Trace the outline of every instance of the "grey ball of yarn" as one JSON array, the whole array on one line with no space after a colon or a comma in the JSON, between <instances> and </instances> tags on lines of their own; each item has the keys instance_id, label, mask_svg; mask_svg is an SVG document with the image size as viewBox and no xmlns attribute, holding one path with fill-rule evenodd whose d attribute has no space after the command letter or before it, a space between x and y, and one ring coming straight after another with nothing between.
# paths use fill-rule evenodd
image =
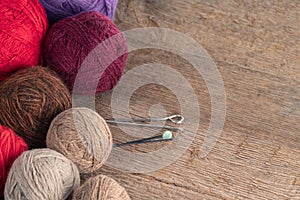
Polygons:
<instances>
[{"instance_id":1,"label":"grey ball of yarn","mask_svg":"<svg viewBox=\"0 0 300 200\"><path fill-rule=\"evenodd\" d=\"M70 194L80 185L80 181L79 172L75 164L61 154L50 149L36 149L34 150L26 151L17 158L13 164L8 176L5 187L4 195L6 200L58 200L67 199Z\"/></svg>"},{"instance_id":2,"label":"grey ball of yarn","mask_svg":"<svg viewBox=\"0 0 300 200\"><path fill-rule=\"evenodd\" d=\"M47 147L55 150L63 154L78 166L80 174L84 176L100 169L108 158L111 151L113 142L111 133L106 122L99 114L92 110L87 108L71 108L59 114L52 122L48 131L46 142Z\"/></svg>"},{"instance_id":3,"label":"grey ball of yarn","mask_svg":"<svg viewBox=\"0 0 300 200\"><path fill-rule=\"evenodd\" d=\"M125 189L120 185L113 179L103 175L99 175L89 179L73 193L73 200L130 200L130 198Z\"/></svg>"}]
</instances>

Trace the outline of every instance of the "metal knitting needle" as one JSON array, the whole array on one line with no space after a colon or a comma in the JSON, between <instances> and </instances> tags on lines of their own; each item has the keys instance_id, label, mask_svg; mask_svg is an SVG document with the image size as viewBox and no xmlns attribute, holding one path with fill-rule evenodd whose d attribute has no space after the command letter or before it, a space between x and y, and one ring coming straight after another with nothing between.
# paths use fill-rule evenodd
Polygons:
<instances>
[{"instance_id":1,"label":"metal knitting needle","mask_svg":"<svg viewBox=\"0 0 300 200\"><path fill-rule=\"evenodd\" d=\"M156 118L139 118L128 120L106 120L107 122L112 123L127 122L138 121L142 122L149 121L166 121L168 120L175 124L180 124L185 120L183 116L178 114L173 114L175 115L166 116L168 117Z\"/></svg>"},{"instance_id":2,"label":"metal knitting needle","mask_svg":"<svg viewBox=\"0 0 300 200\"><path fill-rule=\"evenodd\" d=\"M166 121L168 120L176 124L180 124L184 121L184 117L182 115L176 114L177 115L172 115L167 117L159 118L140 118L129 120L106 120L107 123L112 123L126 125L136 126L153 128L157 128L162 129L160 128L171 130L180 131L184 131L182 130L184 129L175 127L167 126L161 126L149 124L141 124L131 122L133 121L138 121L142 122L149 121Z\"/></svg>"},{"instance_id":3,"label":"metal knitting needle","mask_svg":"<svg viewBox=\"0 0 300 200\"><path fill-rule=\"evenodd\" d=\"M138 140L131 141L129 142L118 144L114 144L113 147L118 147L130 145L136 144L149 143L159 142L170 141L174 139L173 136L172 132L170 131L165 131L163 134L151 137Z\"/></svg>"}]
</instances>

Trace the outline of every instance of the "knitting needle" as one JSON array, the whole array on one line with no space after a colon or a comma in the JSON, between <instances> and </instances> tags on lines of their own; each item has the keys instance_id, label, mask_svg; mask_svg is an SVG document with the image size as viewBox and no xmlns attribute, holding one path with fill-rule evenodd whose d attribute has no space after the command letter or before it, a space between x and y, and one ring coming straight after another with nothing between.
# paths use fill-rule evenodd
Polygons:
<instances>
[{"instance_id":1,"label":"knitting needle","mask_svg":"<svg viewBox=\"0 0 300 200\"><path fill-rule=\"evenodd\" d=\"M127 122L138 121L142 122L149 121L167 121L167 120L171 121L171 122L176 124L180 124L185 120L183 116L178 114L173 114L175 115L166 116L168 117L156 118L139 118L128 120L106 120L107 122L112 123Z\"/></svg>"},{"instance_id":2,"label":"knitting needle","mask_svg":"<svg viewBox=\"0 0 300 200\"><path fill-rule=\"evenodd\" d=\"M167 117L159 118L140 118L129 120L106 120L107 123L112 123L126 125L136 126L154 128L160 128L177 131L183 131L183 129L181 128L166 126L161 126L149 124L141 124L131 122L133 121L138 121L142 122L149 121L166 121L168 120L176 124L180 124L184 121L184 117L181 115L175 114L177 115L172 115Z\"/></svg>"},{"instance_id":3,"label":"knitting needle","mask_svg":"<svg viewBox=\"0 0 300 200\"><path fill-rule=\"evenodd\" d=\"M118 147L130 145L137 144L148 143L161 142L166 141L170 141L174 139L173 136L172 132L170 131L166 131L161 135L159 135L151 137L138 140L136 140L124 143L116 144L113 145L113 147Z\"/></svg>"}]
</instances>

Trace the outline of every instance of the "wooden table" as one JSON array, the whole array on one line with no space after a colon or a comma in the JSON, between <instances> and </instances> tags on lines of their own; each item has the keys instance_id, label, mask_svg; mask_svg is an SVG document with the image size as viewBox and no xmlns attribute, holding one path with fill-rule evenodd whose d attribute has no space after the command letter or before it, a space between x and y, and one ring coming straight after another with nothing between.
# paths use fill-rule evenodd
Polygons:
<instances>
[{"instance_id":1,"label":"wooden table","mask_svg":"<svg viewBox=\"0 0 300 200\"><path fill-rule=\"evenodd\" d=\"M203 77L201 77L189 62L176 54L156 49L142 49L130 52L126 69L126 73L141 65L148 63L160 63L176 69L192 86L199 105L200 119L189 119L189 123L199 126L191 146L171 165L150 173L128 173L109 167L104 167L101 172L114 178L126 188L132 199L243 199L300 199L300 56L300 2L296 0L243 1L235 0L179 0L119 0L115 22L122 31L145 27L160 27L178 31L194 39L205 48L214 61L223 79L226 95L226 118L223 130L211 152L205 158L201 157L201 150L211 119L211 111L212 105L208 88ZM132 117L141 117L150 116L149 112L159 112L163 106L167 114L180 112L182 108L172 91L166 87L155 84L149 84L141 87L131 96L129 109ZM112 91L96 96L96 109L103 117L112 118L111 104ZM128 147L124 149L128 151L149 153L169 144L151 144ZM128 141L135 138L124 133L119 128L111 126L115 141ZM147 74L136 74L141 80L147 78ZM185 86L178 85L178 90L186 90ZM140 135L143 131L151 133L151 129L141 129ZM135 79L129 84L138 84ZM189 95L186 101L189 106Z\"/></svg>"}]
</instances>

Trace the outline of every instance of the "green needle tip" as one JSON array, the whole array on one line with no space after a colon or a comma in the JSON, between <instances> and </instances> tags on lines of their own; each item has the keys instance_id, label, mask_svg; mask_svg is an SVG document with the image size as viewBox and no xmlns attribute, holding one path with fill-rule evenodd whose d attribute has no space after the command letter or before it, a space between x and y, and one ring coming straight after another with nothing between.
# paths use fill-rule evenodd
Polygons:
<instances>
[{"instance_id":1,"label":"green needle tip","mask_svg":"<svg viewBox=\"0 0 300 200\"><path fill-rule=\"evenodd\" d=\"M162 138L165 140L174 138L173 137L173 135L171 131L168 130L164 132Z\"/></svg>"}]
</instances>

